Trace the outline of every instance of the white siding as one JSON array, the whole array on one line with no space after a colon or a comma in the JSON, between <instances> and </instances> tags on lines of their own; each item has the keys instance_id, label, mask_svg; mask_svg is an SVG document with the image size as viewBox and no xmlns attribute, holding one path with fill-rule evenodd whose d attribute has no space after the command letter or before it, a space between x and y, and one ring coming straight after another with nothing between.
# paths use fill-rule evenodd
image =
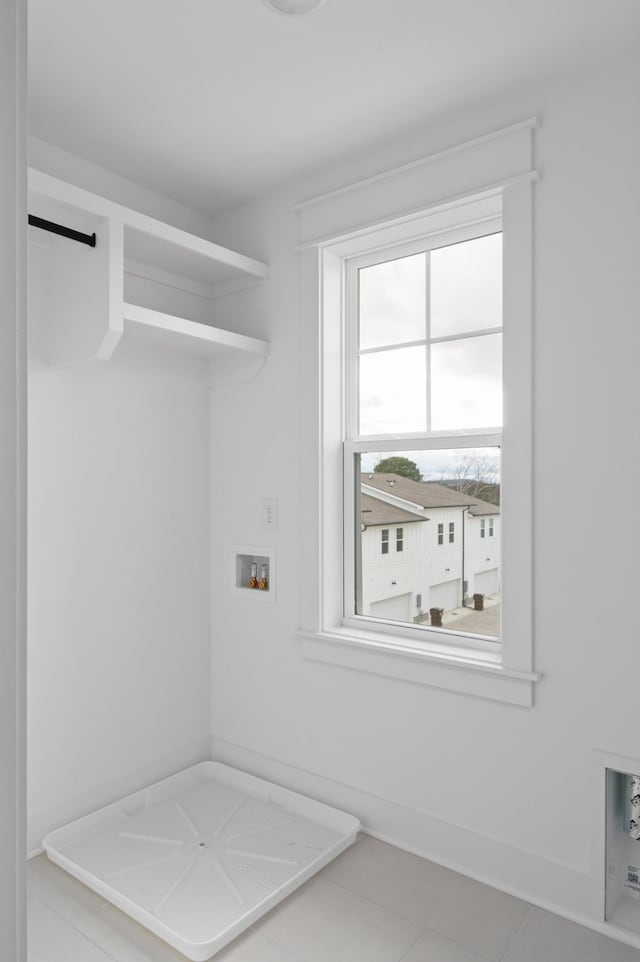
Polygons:
<instances>
[{"instance_id":1,"label":"white siding","mask_svg":"<svg viewBox=\"0 0 640 962\"><path fill-rule=\"evenodd\" d=\"M463 509L458 507L426 509L429 520L366 528L362 535L362 614L377 616L380 610L373 607L379 602L411 594L411 600L407 605L407 620L411 621L421 612L426 612L430 606L443 607L447 610L460 604L462 596L462 540ZM458 588L448 590L444 604L432 600L433 585L458 584ZM387 554L382 554L382 531L386 528L389 532L389 549ZM403 528L403 550L398 552L396 546L396 529ZM438 544L438 527L441 523L443 532L443 544ZM454 524L453 542L449 541L449 524ZM417 595L421 595L422 603L418 610ZM449 603L455 593L455 602Z\"/></svg>"},{"instance_id":2,"label":"white siding","mask_svg":"<svg viewBox=\"0 0 640 962\"><path fill-rule=\"evenodd\" d=\"M494 515L482 517L473 516L467 513L465 521L465 577L467 581L467 597L469 598L475 593L495 594L500 591L501 583L500 567L501 561L501 515ZM493 535L490 535L490 524L493 520ZM482 524L483 520L485 534L482 538ZM491 590L487 590L486 584L491 585Z\"/></svg>"},{"instance_id":3,"label":"white siding","mask_svg":"<svg viewBox=\"0 0 640 962\"><path fill-rule=\"evenodd\" d=\"M362 534L362 614L383 617L391 617L381 613L385 608L373 608L382 602L404 596L404 618L411 621L418 612L415 602L416 593L425 593L428 576L428 563L426 559L427 539L426 530L428 522L418 521L387 526L389 533L389 554L382 554L382 526L368 527ZM400 526L403 530L403 550L398 552L396 546L396 531Z\"/></svg>"}]
</instances>

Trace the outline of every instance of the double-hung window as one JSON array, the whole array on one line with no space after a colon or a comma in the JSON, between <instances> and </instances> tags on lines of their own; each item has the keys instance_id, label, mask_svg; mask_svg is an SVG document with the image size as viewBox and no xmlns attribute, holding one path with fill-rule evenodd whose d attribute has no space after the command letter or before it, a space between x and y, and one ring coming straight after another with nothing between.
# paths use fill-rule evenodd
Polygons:
<instances>
[{"instance_id":1,"label":"double-hung window","mask_svg":"<svg viewBox=\"0 0 640 962\"><path fill-rule=\"evenodd\" d=\"M301 205L303 308L309 328L305 390L311 427L305 449L307 490L315 492L319 512L306 557L313 576L304 579L300 640L304 657L354 669L529 706L533 691L531 611L531 411L532 235L531 126L527 123L437 158L422 170L419 163ZM498 587L483 612L471 612L473 597L489 583ZM403 534L381 559L381 530ZM411 209L411 190L431 199L422 209ZM494 531L490 563L480 529Z\"/></svg>"},{"instance_id":2,"label":"double-hung window","mask_svg":"<svg viewBox=\"0 0 640 962\"><path fill-rule=\"evenodd\" d=\"M488 510L484 498L491 497L492 510L500 511L500 455L502 444L502 220L498 201L491 210L484 204L484 215L435 232L398 245L383 246L345 260L345 379L347 420L344 444L345 486L345 540L344 617L354 623L385 631L405 629L417 639L440 632L443 641L463 635L489 645L500 638L499 593L479 617L468 604L485 562L474 551L474 511ZM401 511L404 531L411 532L411 560L395 560L382 578L369 544L380 529L369 525L360 503L364 494L380 522L398 520ZM425 609L443 608L443 630L435 629L422 612L417 599Z\"/></svg>"}]
</instances>

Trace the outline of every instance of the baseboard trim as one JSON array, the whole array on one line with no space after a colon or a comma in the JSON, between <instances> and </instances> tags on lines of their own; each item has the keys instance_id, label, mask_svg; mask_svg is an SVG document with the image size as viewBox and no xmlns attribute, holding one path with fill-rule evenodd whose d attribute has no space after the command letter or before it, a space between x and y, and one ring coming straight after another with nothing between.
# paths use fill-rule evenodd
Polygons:
<instances>
[{"instance_id":1,"label":"baseboard trim","mask_svg":"<svg viewBox=\"0 0 640 962\"><path fill-rule=\"evenodd\" d=\"M392 799L384 797L231 741L212 736L211 743L212 758L348 811L360 818L364 833L431 861L600 933L640 949L640 938L590 915L592 884L588 870L545 857L500 839L487 838L468 828Z\"/></svg>"},{"instance_id":2,"label":"baseboard trim","mask_svg":"<svg viewBox=\"0 0 640 962\"><path fill-rule=\"evenodd\" d=\"M365 833L378 840L394 846L417 856L434 862L482 883L486 884L518 899L530 902L535 907L557 915L565 919L622 942L636 948L640 948L640 937L631 932L621 928L615 924L596 920L586 915L569 911L564 907L543 898L534 897L521 889L498 883L484 874L473 874L462 867L444 860L437 859L431 854L421 849L401 843L399 840L368 828Z\"/></svg>"}]
</instances>

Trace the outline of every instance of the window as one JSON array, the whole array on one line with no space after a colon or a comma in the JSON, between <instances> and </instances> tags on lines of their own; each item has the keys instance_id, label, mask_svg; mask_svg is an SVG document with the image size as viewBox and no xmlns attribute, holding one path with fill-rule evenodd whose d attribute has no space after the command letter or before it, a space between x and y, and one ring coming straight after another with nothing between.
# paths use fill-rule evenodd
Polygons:
<instances>
[{"instance_id":1,"label":"window","mask_svg":"<svg viewBox=\"0 0 640 962\"><path fill-rule=\"evenodd\" d=\"M490 517L489 522L489 537L493 537L494 533L494 519Z\"/></svg>"},{"instance_id":2,"label":"window","mask_svg":"<svg viewBox=\"0 0 640 962\"><path fill-rule=\"evenodd\" d=\"M485 519L481 519L480 522L480 536L481 538L485 538Z\"/></svg>"},{"instance_id":3,"label":"window","mask_svg":"<svg viewBox=\"0 0 640 962\"><path fill-rule=\"evenodd\" d=\"M459 152L450 172L448 154L431 167L427 179L413 166L366 185L366 198L358 184L304 203L300 207L303 310L308 327L305 393L310 430L303 440L307 489L317 501L320 521L306 551L310 568L319 574L303 582L301 648L305 658L530 706L533 682L531 632L531 415L532 223L531 124L523 123ZM472 543L480 548L478 511L472 513L472 477L450 469L483 460L492 468L495 493L506 486L508 514L493 531L508 588L495 635L466 634L450 619L441 630L426 624L430 607L446 607L490 578L484 556L474 568ZM505 335L500 317L490 321L485 308L478 312L467 292L479 278L447 295L444 278L473 246L500 242L504 229L504 282L497 287L504 299ZM375 524L410 530L411 544L387 582L396 581L393 602L367 608L367 565L378 556ZM397 297L396 322L389 324L389 302L373 292L386 264L388 276L405 271L404 293L413 291L413 303ZM421 541L426 541L439 576L415 587L405 582ZM399 457L415 462L422 481L409 477L374 469L383 459ZM501 374L504 378L509 423L504 448L500 418ZM438 525L443 524L441 546L451 518L454 522L454 541L445 553L439 550ZM437 506L437 484L445 487L456 507ZM408 494L414 484L430 495L426 504ZM465 544L464 573L450 561ZM422 214L416 212L424 189L430 194ZM415 275L424 277L421 308L415 308L421 287ZM395 551L384 559L385 566L397 564ZM472 198L483 178L489 187Z\"/></svg>"},{"instance_id":4,"label":"window","mask_svg":"<svg viewBox=\"0 0 640 962\"><path fill-rule=\"evenodd\" d=\"M418 633L439 630L416 614L418 594L427 594L427 608L459 609L463 603L463 584L473 578L480 563L464 538L463 515L478 505L477 491L486 489L499 499L502 398L502 237L499 211L480 224L465 225L403 245L378 249L346 260L346 310L348 430L344 444L345 490L354 491L352 522L346 529L345 553L354 558L345 583L345 616L385 623L398 622ZM380 523L393 522L400 512L412 531L412 559L400 569L393 561L390 579L378 577L373 553L369 550L371 511ZM477 634L496 641L500 633L498 604L474 616L456 615L456 634ZM433 554L434 537L429 530L435 530L437 546L449 545L445 569ZM382 531L382 554L389 553L388 532ZM396 551L402 551L403 538L396 536ZM452 513L459 519L459 539Z\"/></svg>"},{"instance_id":5,"label":"window","mask_svg":"<svg viewBox=\"0 0 640 962\"><path fill-rule=\"evenodd\" d=\"M403 552L404 539L403 528L396 528L396 552Z\"/></svg>"},{"instance_id":6,"label":"window","mask_svg":"<svg viewBox=\"0 0 640 962\"><path fill-rule=\"evenodd\" d=\"M382 529L381 534L381 552L383 555L389 553L389 529Z\"/></svg>"}]
</instances>

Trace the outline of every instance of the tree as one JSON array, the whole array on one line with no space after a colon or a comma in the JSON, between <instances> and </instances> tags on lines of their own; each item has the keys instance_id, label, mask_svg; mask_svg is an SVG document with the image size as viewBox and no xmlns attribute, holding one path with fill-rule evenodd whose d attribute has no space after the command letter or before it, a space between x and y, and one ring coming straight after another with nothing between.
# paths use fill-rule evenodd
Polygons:
<instances>
[{"instance_id":1,"label":"tree","mask_svg":"<svg viewBox=\"0 0 640 962\"><path fill-rule=\"evenodd\" d=\"M422 481L422 475L416 463L409 459L401 456L391 456L381 460L374 468L374 473L386 473L395 474L418 482Z\"/></svg>"},{"instance_id":2,"label":"tree","mask_svg":"<svg viewBox=\"0 0 640 962\"><path fill-rule=\"evenodd\" d=\"M446 477L439 481L458 491L496 505L500 505L500 490L499 475L496 460L490 456L482 455L466 455L459 460Z\"/></svg>"}]
</instances>

